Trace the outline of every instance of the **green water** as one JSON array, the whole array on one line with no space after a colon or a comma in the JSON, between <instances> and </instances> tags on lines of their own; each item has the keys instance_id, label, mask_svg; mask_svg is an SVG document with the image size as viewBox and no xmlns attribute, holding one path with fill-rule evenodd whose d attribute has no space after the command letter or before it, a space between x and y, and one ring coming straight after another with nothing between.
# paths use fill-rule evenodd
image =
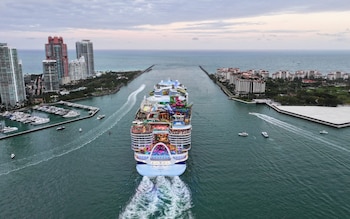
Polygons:
<instances>
[{"instance_id":1,"label":"green water","mask_svg":"<svg viewBox=\"0 0 350 219\"><path fill-rule=\"evenodd\" d=\"M350 148L349 139L350 129L335 129L280 114L264 105L248 105L228 100L221 90L195 65L176 66L156 66L153 71L144 74L122 89L116 94L79 101L79 103L101 108L101 113L107 116L102 120L93 118L69 124L64 131L58 132L54 128L0 141L0 218L139 218L143 216L147 218L346 218L350 213ZM160 79L177 79L187 86L193 106L192 130L192 145L186 171L182 176L173 178L159 177L150 179L141 177L135 170L135 163L130 145L130 125L141 100ZM270 138L266 139L261 135L261 131L268 131ZM244 138L237 135L242 131L248 132L249 136ZM320 135L319 130L328 130L329 135ZM10 160L10 153L16 153L16 160ZM84 129L80 134L79 128Z\"/></svg>"}]
</instances>

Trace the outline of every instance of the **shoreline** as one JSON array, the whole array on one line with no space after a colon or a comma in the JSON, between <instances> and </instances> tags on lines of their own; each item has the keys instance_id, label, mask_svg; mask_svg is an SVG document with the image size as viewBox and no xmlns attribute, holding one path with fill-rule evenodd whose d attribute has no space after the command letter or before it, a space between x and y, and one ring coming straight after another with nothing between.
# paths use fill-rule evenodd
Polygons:
<instances>
[{"instance_id":1,"label":"shoreline","mask_svg":"<svg viewBox=\"0 0 350 219\"><path fill-rule=\"evenodd\" d=\"M70 120L52 124L46 125L31 129L7 134L3 136L0 136L0 140L1 140L13 137L30 133L50 128L78 121L85 119L88 119L93 117L98 113L100 109L97 107L93 107L97 109L95 110L94 110L92 114L83 117L79 117L74 119L70 119ZM123 83L122 85L118 85L114 90L110 92L106 92L99 95L95 95L87 97L84 97L62 101L65 102L72 102L85 99L113 94L117 93L123 86L125 86ZM142 71L141 71L132 78L128 83L135 79L144 73L151 71L154 66L155 65L151 65L151 66ZM20 111L26 109L31 108L33 107L25 107L21 109L17 109ZM59 102L47 104L50 105L58 104L61 101L57 101Z\"/></svg>"},{"instance_id":2,"label":"shoreline","mask_svg":"<svg viewBox=\"0 0 350 219\"><path fill-rule=\"evenodd\" d=\"M340 128L350 127L350 106L324 107L326 106L286 106L278 105L270 101L265 101L259 102L255 101L249 102L235 98L233 94L223 85L220 82L216 81L215 82L228 97L231 100L242 103L247 104L259 104L264 103L269 107L280 113L302 119L324 125L339 129ZM199 66L200 69L209 76L209 73L201 66Z\"/></svg>"}]
</instances>

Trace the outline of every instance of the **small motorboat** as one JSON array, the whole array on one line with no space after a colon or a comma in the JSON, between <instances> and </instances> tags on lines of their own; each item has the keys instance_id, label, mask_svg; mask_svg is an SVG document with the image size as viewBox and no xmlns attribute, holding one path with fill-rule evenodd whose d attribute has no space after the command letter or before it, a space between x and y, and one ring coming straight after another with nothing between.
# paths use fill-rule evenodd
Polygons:
<instances>
[{"instance_id":1,"label":"small motorboat","mask_svg":"<svg viewBox=\"0 0 350 219\"><path fill-rule=\"evenodd\" d=\"M319 132L321 133L319 134L327 134L329 133L325 130L323 130Z\"/></svg>"},{"instance_id":2,"label":"small motorboat","mask_svg":"<svg viewBox=\"0 0 350 219\"><path fill-rule=\"evenodd\" d=\"M55 129L58 131L65 129L65 127L64 126L60 126Z\"/></svg>"},{"instance_id":3,"label":"small motorboat","mask_svg":"<svg viewBox=\"0 0 350 219\"><path fill-rule=\"evenodd\" d=\"M260 133L266 138L270 137L269 136L267 132L264 131Z\"/></svg>"},{"instance_id":4,"label":"small motorboat","mask_svg":"<svg viewBox=\"0 0 350 219\"><path fill-rule=\"evenodd\" d=\"M248 135L248 133L246 132L241 132L237 134L242 137L247 137Z\"/></svg>"},{"instance_id":5,"label":"small motorboat","mask_svg":"<svg viewBox=\"0 0 350 219\"><path fill-rule=\"evenodd\" d=\"M79 132L82 132L82 128L79 128Z\"/></svg>"},{"instance_id":6,"label":"small motorboat","mask_svg":"<svg viewBox=\"0 0 350 219\"><path fill-rule=\"evenodd\" d=\"M15 158L15 154L13 152L11 155L11 159L14 159Z\"/></svg>"},{"instance_id":7,"label":"small motorboat","mask_svg":"<svg viewBox=\"0 0 350 219\"><path fill-rule=\"evenodd\" d=\"M97 118L99 120L103 119L105 116L106 115L98 115Z\"/></svg>"}]
</instances>

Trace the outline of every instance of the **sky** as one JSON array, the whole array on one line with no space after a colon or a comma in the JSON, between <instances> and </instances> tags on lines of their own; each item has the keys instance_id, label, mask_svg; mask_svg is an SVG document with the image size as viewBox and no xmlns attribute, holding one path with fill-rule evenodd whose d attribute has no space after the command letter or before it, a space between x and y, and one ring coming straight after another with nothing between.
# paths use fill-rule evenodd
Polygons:
<instances>
[{"instance_id":1,"label":"sky","mask_svg":"<svg viewBox=\"0 0 350 219\"><path fill-rule=\"evenodd\" d=\"M243 1L231 0L0 0L0 41L18 49L42 49L50 36L62 36L69 49L75 49L75 42L87 39L92 41L95 49L116 49L195 50L264 50L268 49L277 50L289 49L316 50L350 50L350 0L294 0L290 1L276 0L247 0Z\"/></svg>"}]
</instances>

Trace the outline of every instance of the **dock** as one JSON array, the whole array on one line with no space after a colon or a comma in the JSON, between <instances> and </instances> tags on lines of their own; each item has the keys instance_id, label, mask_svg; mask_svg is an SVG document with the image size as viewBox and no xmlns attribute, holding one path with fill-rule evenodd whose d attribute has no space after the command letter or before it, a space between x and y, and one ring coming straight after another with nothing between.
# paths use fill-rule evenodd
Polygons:
<instances>
[{"instance_id":1,"label":"dock","mask_svg":"<svg viewBox=\"0 0 350 219\"><path fill-rule=\"evenodd\" d=\"M14 134L7 134L3 136L0 136L0 140L18 136L34 132L50 128L63 125L66 124L71 123L82 120L90 118L94 116L98 113L100 109L97 107L88 106L80 104L73 103L65 101L61 101L56 104L62 104L73 107L89 110L89 114L86 116L76 118L61 122L57 123L40 126L36 128L33 128L28 130L12 133Z\"/></svg>"}]
</instances>

